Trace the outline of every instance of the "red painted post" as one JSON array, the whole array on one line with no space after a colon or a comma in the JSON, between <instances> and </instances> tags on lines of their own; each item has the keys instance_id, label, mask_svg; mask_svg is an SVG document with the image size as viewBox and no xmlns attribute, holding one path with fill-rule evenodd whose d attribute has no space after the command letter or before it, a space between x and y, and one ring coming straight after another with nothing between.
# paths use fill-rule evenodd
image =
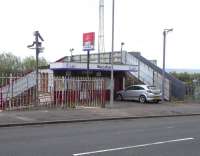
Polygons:
<instances>
[{"instance_id":1,"label":"red painted post","mask_svg":"<svg viewBox=\"0 0 200 156\"><path fill-rule=\"evenodd\" d=\"M106 81L102 80L102 86L103 90L102 88L103 94L102 92L103 96L102 94L103 97L102 106L102 108L105 108L106 96L105 82Z\"/></svg>"},{"instance_id":2,"label":"red painted post","mask_svg":"<svg viewBox=\"0 0 200 156\"><path fill-rule=\"evenodd\" d=\"M0 88L0 109L4 110L3 109L3 101L2 88Z\"/></svg>"}]
</instances>

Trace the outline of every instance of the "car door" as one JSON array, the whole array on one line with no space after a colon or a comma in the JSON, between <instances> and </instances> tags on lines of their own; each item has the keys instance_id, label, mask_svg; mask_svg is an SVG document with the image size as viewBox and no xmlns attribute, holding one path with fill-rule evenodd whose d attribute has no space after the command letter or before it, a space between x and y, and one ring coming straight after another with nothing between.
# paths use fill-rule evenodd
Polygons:
<instances>
[{"instance_id":1,"label":"car door","mask_svg":"<svg viewBox=\"0 0 200 156\"><path fill-rule=\"evenodd\" d=\"M145 89L143 87L139 86L135 86L134 89L134 100L139 100L139 97L142 95L144 95Z\"/></svg>"},{"instance_id":2,"label":"car door","mask_svg":"<svg viewBox=\"0 0 200 156\"><path fill-rule=\"evenodd\" d=\"M130 86L126 88L124 93L123 98L127 100L131 100L132 98L133 90L134 86Z\"/></svg>"}]
</instances>

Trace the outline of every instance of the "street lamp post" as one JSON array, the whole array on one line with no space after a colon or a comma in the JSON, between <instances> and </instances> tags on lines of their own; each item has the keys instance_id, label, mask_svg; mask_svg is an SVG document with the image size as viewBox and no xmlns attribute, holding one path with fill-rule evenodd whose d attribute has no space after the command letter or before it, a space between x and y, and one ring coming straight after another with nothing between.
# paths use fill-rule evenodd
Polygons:
<instances>
[{"instance_id":1,"label":"street lamp post","mask_svg":"<svg viewBox=\"0 0 200 156\"><path fill-rule=\"evenodd\" d=\"M174 30L172 29L164 29L163 34L163 63L162 78L162 100L164 103L165 96L164 98L165 92L165 58L166 44L166 37L167 33L171 32L172 31Z\"/></svg>"},{"instance_id":2,"label":"street lamp post","mask_svg":"<svg viewBox=\"0 0 200 156\"><path fill-rule=\"evenodd\" d=\"M71 57L70 61L71 59L71 63L73 61L72 56L73 58L72 52L75 50L72 48L70 48Z\"/></svg>"},{"instance_id":3,"label":"street lamp post","mask_svg":"<svg viewBox=\"0 0 200 156\"><path fill-rule=\"evenodd\" d=\"M122 57L123 55L122 56L123 50L123 45L126 43L122 42L121 43L121 65L122 63Z\"/></svg>"},{"instance_id":4,"label":"street lamp post","mask_svg":"<svg viewBox=\"0 0 200 156\"><path fill-rule=\"evenodd\" d=\"M110 88L110 104L111 108L113 105L113 101L114 99L113 100L114 88L114 80L113 76L114 78L113 74L114 76L113 67L113 60L114 46L114 12L115 4L115 0L112 0L112 44L111 59L111 81L110 85L111 83Z\"/></svg>"}]
</instances>

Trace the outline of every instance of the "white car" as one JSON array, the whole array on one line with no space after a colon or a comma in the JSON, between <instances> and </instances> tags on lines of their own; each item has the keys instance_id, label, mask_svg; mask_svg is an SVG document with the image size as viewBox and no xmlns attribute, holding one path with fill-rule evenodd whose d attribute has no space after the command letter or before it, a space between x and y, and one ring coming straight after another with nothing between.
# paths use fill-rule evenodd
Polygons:
<instances>
[{"instance_id":1,"label":"white car","mask_svg":"<svg viewBox=\"0 0 200 156\"><path fill-rule=\"evenodd\" d=\"M161 91L154 86L146 85L132 85L128 87L124 90L118 91L116 95L116 99L119 100L137 100L141 103L149 102L152 101L158 103L160 100L161 102Z\"/></svg>"}]
</instances>

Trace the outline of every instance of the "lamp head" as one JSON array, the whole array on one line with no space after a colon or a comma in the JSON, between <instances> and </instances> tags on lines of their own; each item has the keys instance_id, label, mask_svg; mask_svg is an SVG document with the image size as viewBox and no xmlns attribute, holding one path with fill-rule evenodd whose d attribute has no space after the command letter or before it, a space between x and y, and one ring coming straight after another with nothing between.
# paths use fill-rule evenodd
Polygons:
<instances>
[{"instance_id":1,"label":"lamp head","mask_svg":"<svg viewBox=\"0 0 200 156\"><path fill-rule=\"evenodd\" d=\"M168 33L169 32L173 31L173 28L169 29L164 29L164 32Z\"/></svg>"}]
</instances>

